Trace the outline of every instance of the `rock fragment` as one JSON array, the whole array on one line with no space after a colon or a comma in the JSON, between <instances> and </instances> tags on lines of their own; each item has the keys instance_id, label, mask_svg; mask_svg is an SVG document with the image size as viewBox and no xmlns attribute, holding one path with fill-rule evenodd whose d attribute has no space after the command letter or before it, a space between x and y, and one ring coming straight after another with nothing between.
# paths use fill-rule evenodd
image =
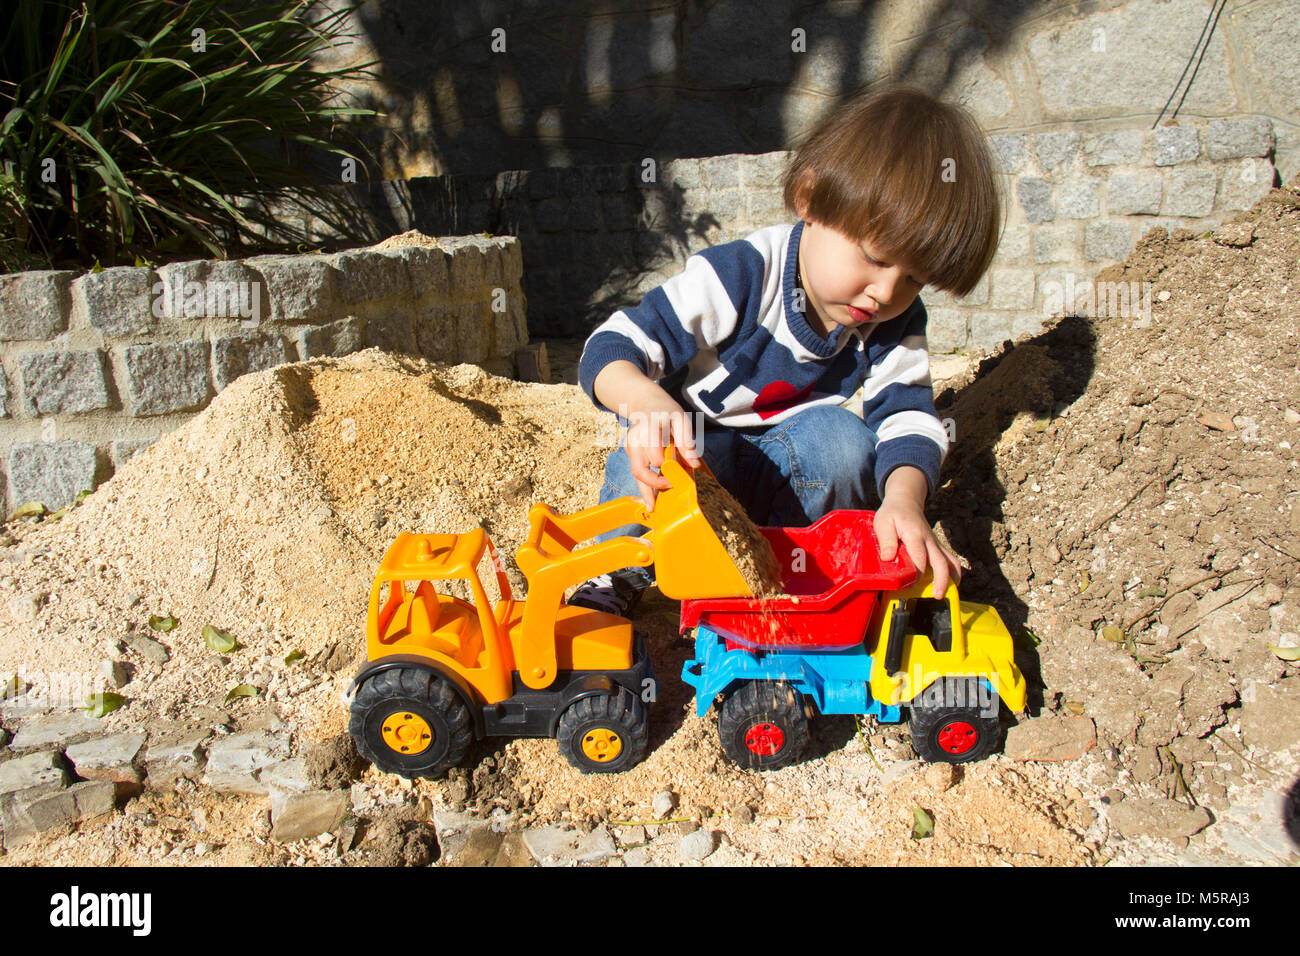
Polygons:
<instances>
[{"instance_id":1,"label":"rock fragment","mask_svg":"<svg viewBox=\"0 0 1300 956\"><path fill-rule=\"evenodd\" d=\"M715 835L713 831L706 829L699 829L683 837L679 845L678 851L680 859L688 862L704 860L714 852L715 846Z\"/></svg>"},{"instance_id":2,"label":"rock fragment","mask_svg":"<svg viewBox=\"0 0 1300 956\"><path fill-rule=\"evenodd\" d=\"M122 640L137 653L154 664L161 665L166 663L170 657L170 652L166 645L146 635L133 633L123 634Z\"/></svg>"},{"instance_id":3,"label":"rock fragment","mask_svg":"<svg viewBox=\"0 0 1300 956\"><path fill-rule=\"evenodd\" d=\"M269 795L269 786L260 779L261 771L289 756L289 743L286 735L261 730L234 734L216 740L209 749L204 782L220 792L240 793L254 795Z\"/></svg>"},{"instance_id":4,"label":"rock fragment","mask_svg":"<svg viewBox=\"0 0 1300 956\"><path fill-rule=\"evenodd\" d=\"M575 831L553 826L525 830L522 835L524 842L534 860L541 866L562 866L575 861L581 836Z\"/></svg>"},{"instance_id":5,"label":"rock fragment","mask_svg":"<svg viewBox=\"0 0 1300 956\"><path fill-rule=\"evenodd\" d=\"M148 787L155 790L170 789L180 779L199 780L206 761L202 746L212 735L211 729L160 722L149 729L145 761Z\"/></svg>"},{"instance_id":6,"label":"rock fragment","mask_svg":"<svg viewBox=\"0 0 1300 956\"><path fill-rule=\"evenodd\" d=\"M97 720L80 711L58 711L48 715L32 719L22 724L10 745L12 750L30 750L53 746L64 747L103 732L103 725Z\"/></svg>"},{"instance_id":7,"label":"rock fragment","mask_svg":"<svg viewBox=\"0 0 1300 956\"><path fill-rule=\"evenodd\" d=\"M677 803L676 795L672 792L667 790L662 790L655 793L652 802L652 807L654 815L656 819L665 819L671 814Z\"/></svg>"},{"instance_id":8,"label":"rock fragment","mask_svg":"<svg viewBox=\"0 0 1300 956\"><path fill-rule=\"evenodd\" d=\"M1214 243L1224 246L1238 248L1249 246L1253 242L1255 234L1254 224L1250 222L1237 222L1222 225L1213 231L1211 238Z\"/></svg>"},{"instance_id":9,"label":"rock fragment","mask_svg":"<svg viewBox=\"0 0 1300 956\"><path fill-rule=\"evenodd\" d=\"M1042 716L1024 722L1011 728L1008 732L1004 753L1010 758L1021 761L1066 761L1079 759L1096 745L1096 731L1092 719L1085 717L1064 717Z\"/></svg>"},{"instance_id":10,"label":"rock fragment","mask_svg":"<svg viewBox=\"0 0 1300 956\"><path fill-rule=\"evenodd\" d=\"M287 794L280 803L278 812L273 811L272 838L280 842L293 842L337 831L350 806L349 794L345 791L337 790L330 791L314 790L304 792Z\"/></svg>"},{"instance_id":11,"label":"rock fragment","mask_svg":"<svg viewBox=\"0 0 1300 956\"><path fill-rule=\"evenodd\" d=\"M1109 820L1125 838L1147 836L1168 840L1184 839L1202 830L1213 822L1210 812L1202 807L1194 807L1166 798L1130 798L1108 809Z\"/></svg>"},{"instance_id":12,"label":"rock fragment","mask_svg":"<svg viewBox=\"0 0 1300 956\"><path fill-rule=\"evenodd\" d=\"M146 739L140 733L122 733L95 738L83 743L69 746L66 753L78 776L88 780L100 780L115 783L118 798L123 798L140 793L144 776L138 762Z\"/></svg>"}]
</instances>

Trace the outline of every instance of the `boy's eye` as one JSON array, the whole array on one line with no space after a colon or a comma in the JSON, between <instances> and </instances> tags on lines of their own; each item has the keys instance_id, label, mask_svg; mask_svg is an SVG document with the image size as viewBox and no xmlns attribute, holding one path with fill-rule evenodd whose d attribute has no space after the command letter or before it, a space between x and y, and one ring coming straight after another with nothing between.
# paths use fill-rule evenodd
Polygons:
<instances>
[{"instance_id":1,"label":"boy's eye","mask_svg":"<svg viewBox=\"0 0 1300 956\"><path fill-rule=\"evenodd\" d=\"M873 257L864 249L859 249L867 262L878 266L884 264ZM913 276L906 277L913 283L919 286L923 286L927 283Z\"/></svg>"}]
</instances>

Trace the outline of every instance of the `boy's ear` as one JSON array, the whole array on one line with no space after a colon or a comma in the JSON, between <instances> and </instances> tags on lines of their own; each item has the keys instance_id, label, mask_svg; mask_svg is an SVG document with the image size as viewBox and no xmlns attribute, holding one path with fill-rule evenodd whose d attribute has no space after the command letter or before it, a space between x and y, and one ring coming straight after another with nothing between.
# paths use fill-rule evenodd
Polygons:
<instances>
[{"instance_id":1,"label":"boy's ear","mask_svg":"<svg viewBox=\"0 0 1300 956\"><path fill-rule=\"evenodd\" d=\"M806 219L809 197L815 182L815 174L810 170L804 173L801 177L795 191L795 203L796 211L800 219Z\"/></svg>"}]
</instances>

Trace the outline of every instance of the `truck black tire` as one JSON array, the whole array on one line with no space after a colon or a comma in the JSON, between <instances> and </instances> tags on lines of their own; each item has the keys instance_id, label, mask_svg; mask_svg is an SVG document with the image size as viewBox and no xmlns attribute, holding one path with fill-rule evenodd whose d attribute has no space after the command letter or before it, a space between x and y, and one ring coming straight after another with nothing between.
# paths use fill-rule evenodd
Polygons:
<instances>
[{"instance_id":1,"label":"truck black tire","mask_svg":"<svg viewBox=\"0 0 1300 956\"><path fill-rule=\"evenodd\" d=\"M1001 733L998 717L998 700L995 695L982 707L979 702L989 695L978 678L949 678L938 680L915 698L910 706L909 728L914 749L921 758L930 762L965 763L983 759L997 748Z\"/></svg>"},{"instance_id":2,"label":"truck black tire","mask_svg":"<svg viewBox=\"0 0 1300 956\"><path fill-rule=\"evenodd\" d=\"M426 669L412 666L382 671L363 681L353 700L348 728L360 754L381 770L410 778L440 776L463 759L473 738L470 714L464 702L446 679Z\"/></svg>"},{"instance_id":3,"label":"truck black tire","mask_svg":"<svg viewBox=\"0 0 1300 956\"><path fill-rule=\"evenodd\" d=\"M779 681L751 681L741 685L724 700L719 717L719 735L724 752L736 764L754 770L776 769L793 763L800 758L810 740L808 721L801 696L790 683Z\"/></svg>"},{"instance_id":4,"label":"truck black tire","mask_svg":"<svg viewBox=\"0 0 1300 956\"><path fill-rule=\"evenodd\" d=\"M645 755L649 740L647 711L638 698L621 685L611 692L597 694L580 699L566 709L558 722L556 736L561 754L575 767L585 773L610 773L623 771L638 763Z\"/></svg>"}]
</instances>

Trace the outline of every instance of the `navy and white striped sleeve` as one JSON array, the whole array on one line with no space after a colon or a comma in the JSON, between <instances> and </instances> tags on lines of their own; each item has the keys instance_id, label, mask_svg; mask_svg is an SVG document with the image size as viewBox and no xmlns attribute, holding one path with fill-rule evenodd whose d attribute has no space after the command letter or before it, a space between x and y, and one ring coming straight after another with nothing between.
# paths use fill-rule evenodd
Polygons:
<instances>
[{"instance_id":1,"label":"navy and white striped sleeve","mask_svg":"<svg viewBox=\"0 0 1300 956\"><path fill-rule=\"evenodd\" d=\"M579 384L597 406L604 409L593 391L595 377L611 362L622 359L634 363L648 378L658 381L692 360L700 350L718 346L736 329L746 308L758 309L766 265L759 250L749 241L741 240L709 248L689 258L683 270L646 295L638 306L617 312L595 329L586 341L579 366Z\"/></svg>"},{"instance_id":2,"label":"navy and white striped sleeve","mask_svg":"<svg viewBox=\"0 0 1300 956\"><path fill-rule=\"evenodd\" d=\"M927 312L919 300L898 321L904 324L889 336L895 343L876 358L863 389L863 420L878 436L875 471L878 492L883 500L885 484L890 472L901 465L913 465L926 475L929 496L938 485L940 469L948 450L947 434L934 406L926 336Z\"/></svg>"}]
</instances>

